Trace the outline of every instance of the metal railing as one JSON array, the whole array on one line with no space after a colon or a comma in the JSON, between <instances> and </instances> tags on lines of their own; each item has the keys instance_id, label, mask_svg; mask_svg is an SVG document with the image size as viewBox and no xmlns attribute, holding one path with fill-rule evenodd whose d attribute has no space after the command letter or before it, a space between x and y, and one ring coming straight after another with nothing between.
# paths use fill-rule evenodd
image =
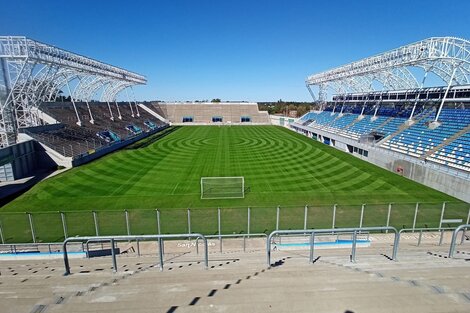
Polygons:
<instances>
[{"instance_id":1,"label":"metal railing","mask_svg":"<svg viewBox=\"0 0 470 313\"><path fill-rule=\"evenodd\" d=\"M196 233L189 234L163 234L159 235L121 236L98 236L76 237L71 237L65 240L62 245L64 264L65 269L64 276L70 275L70 266L67 253L67 244L71 242L110 242L111 246L111 253L113 264L113 271L117 273L117 264L115 252L115 241L135 241L158 240L159 243L158 248L160 265L160 270L163 271L164 260L163 259L163 243L165 239L172 239L181 238L185 239L190 238L199 238L203 240L205 250L204 259L204 265L205 269L208 269L208 249L207 240L204 235Z\"/></svg>"},{"instance_id":2,"label":"metal railing","mask_svg":"<svg viewBox=\"0 0 470 313\"><path fill-rule=\"evenodd\" d=\"M411 233L419 232L417 246L420 246L422 239L423 232L438 232L440 233L439 246L442 245L443 241L443 236L445 231L454 230L455 228L448 227L448 228L442 228L435 227L437 228L404 228L399 231L400 235L400 237L402 233L412 232Z\"/></svg>"},{"instance_id":3,"label":"metal railing","mask_svg":"<svg viewBox=\"0 0 470 313\"><path fill-rule=\"evenodd\" d=\"M294 237L298 237L297 233L292 235L288 235L278 236L279 242L278 244L282 245L282 239L285 238ZM336 235L336 239L334 240L338 241L341 240L340 237L342 235L351 235L351 240L352 238L353 232L349 232L351 233L337 233ZM361 240L365 240L369 241L370 239L370 234L369 232L365 232L363 231L364 232L359 232L358 235L366 236L364 237L366 238ZM324 235L326 237L331 237L335 235L331 234L325 233L327 234L321 234ZM362 239L357 239L360 240Z\"/></svg>"},{"instance_id":4,"label":"metal railing","mask_svg":"<svg viewBox=\"0 0 470 313\"><path fill-rule=\"evenodd\" d=\"M252 237L258 238L259 237L267 237L267 234L263 233L254 233L250 234L231 234L211 235L205 235L205 238L210 239L214 238L219 239L219 250L221 254L223 252L223 248L222 239L225 238L236 238L243 237L243 252L247 251L246 250L246 239ZM199 238L197 238L195 243L196 249L196 253L198 254L199 253L198 242Z\"/></svg>"},{"instance_id":5,"label":"metal railing","mask_svg":"<svg viewBox=\"0 0 470 313\"><path fill-rule=\"evenodd\" d=\"M313 263L314 251L314 243L316 234L325 234L352 233L352 249L350 257L351 262L355 262L356 258L356 252L357 234L362 233L378 231L391 231L395 233L392 255L392 260L396 261L397 252L399 243L399 237L400 235L397 229L394 227L388 226L390 227L375 227L353 228L322 229L284 230L279 230L271 232L268 237L266 250L267 254L267 262L268 268L271 267L271 242L274 236L284 235L291 235L295 234L302 235L310 235L309 246L309 263Z\"/></svg>"},{"instance_id":6,"label":"metal railing","mask_svg":"<svg viewBox=\"0 0 470 313\"><path fill-rule=\"evenodd\" d=\"M60 248L62 248L62 242L52 242L50 243L20 243L4 244L0 244L0 257L3 253L20 254L25 254L37 252L38 253L47 253L51 254L53 253L62 252ZM40 247L47 247L47 250L44 252L40 250ZM82 244L80 249L83 253L84 249ZM59 248L56 252L53 247Z\"/></svg>"},{"instance_id":7,"label":"metal railing","mask_svg":"<svg viewBox=\"0 0 470 313\"><path fill-rule=\"evenodd\" d=\"M104 243L108 243L111 241L108 239L89 239L91 240L87 240L84 245L85 247L84 252L85 250L87 258L90 258L90 243L101 243L101 249L104 249L103 244ZM113 246L112 248L114 248Z\"/></svg>"},{"instance_id":8,"label":"metal railing","mask_svg":"<svg viewBox=\"0 0 470 313\"><path fill-rule=\"evenodd\" d=\"M470 224L465 224L458 226L454 231L452 235L451 244L450 243L449 253L448 257L452 259L455 251L455 247L457 239L458 234L461 230L462 231L464 232L462 236L461 244L463 244L465 235L465 230L468 228L470 228Z\"/></svg>"},{"instance_id":9,"label":"metal railing","mask_svg":"<svg viewBox=\"0 0 470 313\"><path fill-rule=\"evenodd\" d=\"M200 220L202 208L175 208L170 210L166 209L141 209L94 211L45 211L23 212L0 212L0 243L11 242L26 242L25 236L30 235L33 242L61 240L75 235L100 236L100 219L109 219L116 225L122 225L122 219L126 220L124 227L114 226L115 233L122 235L132 235L131 229L139 230L140 234L149 234L162 233L162 228L167 233L180 233L203 232L202 228L194 229L192 221L193 216ZM211 234L232 234L232 231L224 230L221 220L228 213L228 218L232 218L231 210L246 210L246 217L239 216L239 226L237 233L248 233L255 228L254 232L265 232L282 229L304 229L313 228L311 220L316 220L320 215L321 224L315 223L317 228L338 228L338 223L343 227L363 227L371 215L383 218L384 223L369 226L391 226L407 228L412 226L416 230L427 225L422 220L424 209L431 208L437 211L439 205L441 214L432 220L428 221L432 227L443 226L454 227L443 217L458 218L460 224L470 222L470 209L467 204L458 202L420 203L409 203L371 203L353 204L343 206L353 209L357 217L352 219L345 214L346 210L339 210L343 205L334 204L328 205L312 205L259 207L265 210L263 213L275 220L275 227L253 223L251 218L252 214L258 207L209 209L211 213L217 220L217 232ZM165 216L161 222L160 215L166 215L170 217L178 209L180 221L187 225L185 229L165 222ZM148 214L153 220L151 229L145 224L135 222L134 214ZM90 220L89 230L83 230L82 219ZM402 214L403 210L411 210L412 205L415 213L409 219L407 214ZM80 230L80 234L69 232L72 228ZM182 210L187 211L184 216ZM47 218L47 226L44 225Z\"/></svg>"}]
</instances>

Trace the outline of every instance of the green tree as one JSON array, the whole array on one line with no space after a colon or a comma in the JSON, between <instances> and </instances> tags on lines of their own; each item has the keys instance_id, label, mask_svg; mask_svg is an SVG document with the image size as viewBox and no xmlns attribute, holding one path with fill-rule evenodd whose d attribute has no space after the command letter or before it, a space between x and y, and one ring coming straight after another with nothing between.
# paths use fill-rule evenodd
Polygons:
<instances>
[{"instance_id":1,"label":"green tree","mask_svg":"<svg viewBox=\"0 0 470 313\"><path fill-rule=\"evenodd\" d=\"M309 111L309 106L307 105L299 105L297 109L297 117L300 117L305 114Z\"/></svg>"}]
</instances>

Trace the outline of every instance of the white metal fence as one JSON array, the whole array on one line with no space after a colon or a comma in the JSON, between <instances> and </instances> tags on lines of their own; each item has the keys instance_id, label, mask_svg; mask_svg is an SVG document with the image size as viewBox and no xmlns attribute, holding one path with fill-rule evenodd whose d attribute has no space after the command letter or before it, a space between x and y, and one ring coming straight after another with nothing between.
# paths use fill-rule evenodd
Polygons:
<instances>
[{"instance_id":1,"label":"white metal fence","mask_svg":"<svg viewBox=\"0 0 470 313\"><path fill-rule=\"evenodd\" d=\"M12 213L0 213L0 243L35 242L54 242L75 236L132 235L179 233L191 233L196 232L208 235L265 233L281 229L311 229L379 226L416 229L421 228L437 228L454 227L459 224L470 222L470 209L468 204L462 203L446 202L442 203L399 203L350 205L312 206L290 206L234 208L173 209L102 211L38 212Z\"/></svg>"}]
</instances>

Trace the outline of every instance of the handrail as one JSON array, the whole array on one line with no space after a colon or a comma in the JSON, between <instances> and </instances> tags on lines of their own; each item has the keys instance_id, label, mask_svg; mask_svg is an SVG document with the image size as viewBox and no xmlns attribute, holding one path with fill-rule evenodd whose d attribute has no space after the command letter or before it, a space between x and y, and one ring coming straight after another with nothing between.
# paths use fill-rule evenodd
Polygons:
<instances>
[{"instance_id":1,"label":"handrail","mask_svg":"<svg viewBox=\"0 0 470 313\"><path fill-rule=\"evenodd\" d=\"M453 230L456 228L454 227L446 227L448 228L442 227L436 227L434 228L404 228L400 229L399 233L406 232L411 232L428 231L434 231L449 230Z\"/></svg>"},{"instance_id":2,"label":"handrail","mask_svg":"<svg viewBox=\"0 0 470 313\"><path fill-rule=\"evenodd\" d=\"M108 242L111 240L107 239L95 239L94 238L87 240L85 243L86 250L87 256L88 258L89 250L89 244L92 243L99 243ZM117 241L119 240L114 240Z\"/></svg>"},{"instance_id":3,"label":"handrail","mask_svg":"<svg viewBox=\"0 0 470 313\"><path fill-rule=\"evenodd\" d=\"M111 250L113 262L113 269L115 273L117 271L116 260L114 249L114 242L117 241L149 240L159 240L159 248L160 270L163 271L163 250L162 248L164 239L185 238L200 238L203 240L205 249L204 261L204 265L205 269L208 269L208 251L207 240L202 234L194 233L189 234L171 234L149 235L131 235L109 236L97 236L75 237L70 237L66 239L63 243L63 252L65 271L64 276L70 275L70 267L68 259L67 250L67 244L70 242L84 242L92 240L95 241L109 241L111 244Z\"/></svg>"},{"instance_id":4,"label":"handrail","mask_svg":"<svg viewBox=\"0 0 470 313\"><path fill-rule=\"evenodd\" d=\"M252 233L248 234L230 234L210 235L205 235L206 238L219 238L220 244L220 253L222 253L222 238L232 238L243 237L243 250L245 253L246 247L246 238L253 237L267 237L267 234L263 233ZM198 244L198 239L200 238L196 238L196 244L195 242L196 248L196 252L198 255L199 251Z\"/></svg>"},{"instance_id":5,"label":"handrail","mask_svg":"<svg viewBox=\"0 0 470 313\"><path fill-rule=\"evenodd\" d=\"M358 235L365 235L367 236L367 240L369 240L370 234L369 232L361 231L363 232L358 232ZM337 240L339 239L339 235L349 235L347 234L353 235L354 232L345 232L340 234L336 234ZM299 234L295 234L291 235L284 235L281 237L297 237L298 235ZM333 236L334 234L330 234L326 233L321 235L329 236ZM281 243L280 241L279 243ZM351 237L352 239L352 236Z\"/></svg>"},{"instance_id":6,"label":"handrail","mask_svg":"<svg viewBox=\"0 0 470 313\"><path fill-rule=\"evenodd\" d=\"M457 236L459 232L468 228L470 228L470 224L464 224L459 226L454 230L454 231L452 235L451 243L450 245L448 258L453 258Z\"/></svg>"},{"instance_id":7,"label":"handrail","mask_svg":"<svg viewBox=\"0 0 470 313\"><path fill-rule=\"evenodd\" d=\"M30 242L32 243L7 243L1 244L0 242L0 247L16 245L17 246L39 246L56 245L60 245L63 243L61 242L38 242L34 243Z\"/></svg>"},{"instance_id":8,"label":"handrail","mask_svg":"<svg viewBox=\"0 0 470 313\"><path fill-rule=\"evenodd\" d=\"M402 233L409 232L419 232L419 234L417 246L420 246L422 238L422 233L427 231L432 232L440 232L440 235L439 246L442 245L443 239L443 235L445 230L453 230L456 228L454 227L450 227L446 228L442 227L437 227L433 228L404 228L399 231L400 237Z\"/></svg>"},{"instance_id":9,"label":"handrail","mask_svg":"<svg viewBox=\"0 0 470 313\"><path fill-rule=\"evenodd\" d=\"M0 250L1 251L8 251L6 250L1 250L3 248L9 248L11 254L12 253L17 253L18 248L23 247L36 247L36 248L47 246L50 254L52 252L51 247L52 246L58 246L62 245L62 242L47 242L45 243L39 242L35 243L10 243L0 244ZM0 252L0 255L2 253L4 252Z\"/></svg>"},{"instance_id":10,"label":"handrail","mask_svg":"<svg viewBox=\"0 0 470 313\"><path fill-rule=\"evenodd\" d=\"M392 260L396 261L398 259L396 258L399 242L399 237L400 235L396 228L391 226L385 227L374 227L352 228L321 229L313 229L291 230L277 230L270 233L267 240L267 245L266 249L267 255L267 264L269 269L271 266L271 242L273 237L279 235L285 234L289 234L310 235L309 250L310 248L309 262L313 263L314 240L315 234L334 233L353 233L353 237L351 259L352 262L355 261L355 256L357 236L358 232L383 231L387 230L395 233L393 249L392 256Z\"/></svg>"}]
</instances>

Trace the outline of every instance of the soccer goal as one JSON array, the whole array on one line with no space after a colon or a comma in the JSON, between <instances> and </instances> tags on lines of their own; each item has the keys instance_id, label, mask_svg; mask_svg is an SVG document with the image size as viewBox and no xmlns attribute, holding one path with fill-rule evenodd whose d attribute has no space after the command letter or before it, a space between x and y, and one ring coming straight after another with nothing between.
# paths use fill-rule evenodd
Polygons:
<instances>
[{"instance_id":1,"label":"soccer goal","mask_svg":"<svg viewBox=\"0 0 470 313\"><path fill-rule=\"evenodd\" d=\"M240 198L244 198L245 192L244 187L244 177L201 177L201 199L221 199Z\"/></svg>"}]
</instances>

